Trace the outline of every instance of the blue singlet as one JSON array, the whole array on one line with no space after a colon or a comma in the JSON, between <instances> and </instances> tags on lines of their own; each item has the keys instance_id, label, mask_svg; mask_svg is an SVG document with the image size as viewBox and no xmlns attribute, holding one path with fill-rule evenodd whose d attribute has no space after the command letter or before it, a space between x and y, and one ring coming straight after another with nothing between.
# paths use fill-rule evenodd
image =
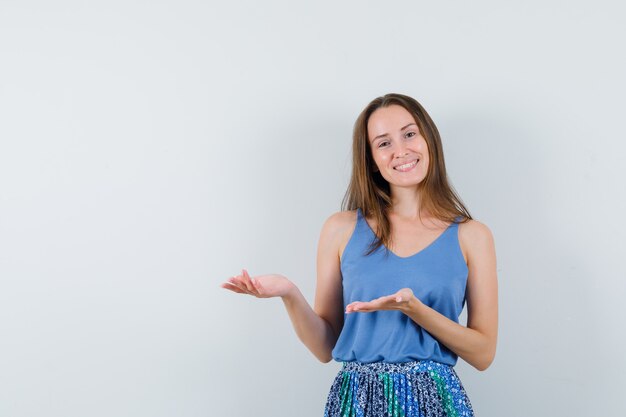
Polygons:
<instances>
[{"instance_id":1,"label":"blue singlet","mask_svg":"<svg viewBox=\"0 0 626 417\"><path fill-rule=\"evenodd\" d=\"M376 236L364 218L360 209L357 209L357 221L354 231L341 256L344 310L346 305L354 301L367 301L386 295L390 295L405 287L411 288L417 298L430 307L456 322L465 304L465 293L468 271L458 240L458 218L434 241L421 251L408 257L400 257L381 246L369 256L365 256L368 246ZM396 309L371 312L355 312L345 315L343 328L332 353L334 360L342 362L406 362L418 360L432 360L454 366L457 361L457 355L443 345L406 315Z\"/></svg>"}]
</instances>

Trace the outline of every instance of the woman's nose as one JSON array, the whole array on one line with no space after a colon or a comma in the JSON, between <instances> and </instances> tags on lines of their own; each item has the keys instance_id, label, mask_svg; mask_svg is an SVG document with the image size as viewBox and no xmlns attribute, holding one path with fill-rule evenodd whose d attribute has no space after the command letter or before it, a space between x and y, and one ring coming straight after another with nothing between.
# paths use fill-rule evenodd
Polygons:
<instances>
[{"instance_id":1,"label":"woman's nose","mask_svg":"<svg viewBox=\"0 0 626 417\"><path fill-rule=\"evenodd\" d=\"M401 158L408 154L406 147L407 147L406 143L402 142L404 141L399 141L397 146L395 150L395 158Z\"/></svg>"},{"instance_id":2,"label":"woman's nose","mask_svg":"<svg viewBox=\"0 0 626 417\"><path fill-rule=\"evenodd\" d=\"M400 145L396 151L395 154L395 158L401 158L407 155L408 153L404 145Z\"/></svg>"}]
</instances>

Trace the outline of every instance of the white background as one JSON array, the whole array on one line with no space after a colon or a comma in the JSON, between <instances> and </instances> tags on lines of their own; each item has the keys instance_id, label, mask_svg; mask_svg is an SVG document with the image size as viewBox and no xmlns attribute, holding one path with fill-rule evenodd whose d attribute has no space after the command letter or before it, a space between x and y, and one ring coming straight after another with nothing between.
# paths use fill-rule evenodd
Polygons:
<instances>
[{"instance_id":1,"label":"white background","mask_svg":"<svg viewBox=\"0 0 626 417\"><path fill-rule=\"evenodd\" d=\"M314 295L316 246L322 224L339 206L349 180L352 125L369 100L391 91L412 95L427 109L441 132L450 180L474 217L490 227L496 242L500 297L499 339L496 360L482 373L460 360L456 367L479 417L617 415L623 408L625 255L624 130L624 7L618 1L449 1L331 2L255 1L214 3L205 1L0 1L0 413L3 417L320 416L338 363L320 364L297 339L280 299L262 300L221 290L219 284L245 267L253 275L275 272L292 278L311 303Z\"/></svg>"}]
</instances>

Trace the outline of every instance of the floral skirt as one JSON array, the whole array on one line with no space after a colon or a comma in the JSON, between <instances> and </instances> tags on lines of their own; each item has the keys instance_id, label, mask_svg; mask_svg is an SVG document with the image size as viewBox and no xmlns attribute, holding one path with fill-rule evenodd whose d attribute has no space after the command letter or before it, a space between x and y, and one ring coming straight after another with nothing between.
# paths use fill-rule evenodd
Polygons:
<instances>
[{"instance_id":1,"label":"floral skirt","mask_svg":"<svg viewBox=\"0 0 626 417\"><path fill-rule=\"evenodd\" d=\"M470 401L460 380L452 366L429 360L400 363L376 362L372 363L344 362L333 382L326 403L324 417L474 417Z\"/></svg>"}]
</instances>

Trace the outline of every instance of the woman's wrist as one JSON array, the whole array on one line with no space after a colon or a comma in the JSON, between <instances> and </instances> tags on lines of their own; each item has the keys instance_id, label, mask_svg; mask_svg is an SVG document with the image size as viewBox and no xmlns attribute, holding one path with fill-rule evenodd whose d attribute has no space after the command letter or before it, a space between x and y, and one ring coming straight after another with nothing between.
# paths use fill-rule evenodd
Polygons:
<instances>
[{"instance_id":1,"label":"woman's wrist","mask_svg":"<svg viewBox=\"0 0 626 417\"><path fill-rule=\"evenodd\" d=\"M281 296L283 302L288 303L292 302L296 299L297 299L299 291L298 287L290 281L288 287L287 291Z\"/></svg>"},{"instance_id":2,"label":"woman's wrist","mask_svg":"<svg viewBox=\"0 0 626 417\"><path fill-rule=\"evenodd\" d=\"M401 309L402 312L412 317L414 317L420 314L420 312L424 305L418 298L413 295L409 300Z\"/></svg>"}]
</instances>

